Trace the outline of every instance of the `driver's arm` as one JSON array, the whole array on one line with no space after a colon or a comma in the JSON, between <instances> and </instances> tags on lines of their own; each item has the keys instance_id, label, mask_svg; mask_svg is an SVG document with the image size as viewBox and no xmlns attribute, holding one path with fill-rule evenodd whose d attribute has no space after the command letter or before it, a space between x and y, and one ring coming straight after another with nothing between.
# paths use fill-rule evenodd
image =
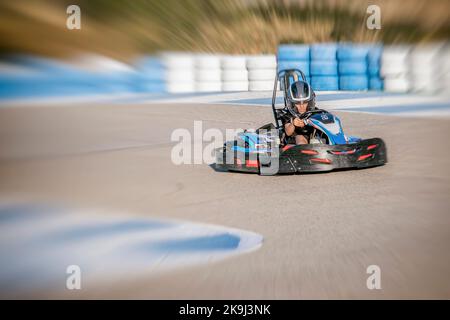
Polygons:
<instances>
[{"instance_id":1,"label":"driver's arm","mask_svg":"<svg viewBox=\"0 0 450 320\"><path fill-rule=\"evenodd\" d=\"M305 126L304 121L298 118L291 118L290 122L287 122L284 126L286 135L291 136L294 134L296 126L297 127L303 128Z\"/></svg>"},{"instance_id":2,"label":"driver's arm","mask_svg":"<svg viewBox=\"0 0 450 320\"><path fill-rule=\"evenodd\" d=\"M286 135L288 136L292 136L293 135L295 131L295 126L290 122L286 122L284 126Z\"/></svg>"}]
</instances>

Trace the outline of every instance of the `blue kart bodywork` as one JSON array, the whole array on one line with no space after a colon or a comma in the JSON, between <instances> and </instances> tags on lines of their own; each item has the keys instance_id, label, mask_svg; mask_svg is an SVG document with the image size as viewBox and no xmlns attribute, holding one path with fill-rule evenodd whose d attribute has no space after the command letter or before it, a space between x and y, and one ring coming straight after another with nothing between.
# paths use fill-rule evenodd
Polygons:
<instances>
[{"instance_id":1,"label":"blue kart bodywork","mask_svg":"<svg viewBox=\"0 0 450 320\"><path fill-rule=\"evenodd\" d=\"M363 139L353 136L346 136L342 128L341 121L337 116L325 111L321 113L314 114L307 120L308 124L324 133L328 139L328 144L331 145L348 144L360 142ZM259 133L245 131L237 135L237 138L243 142L232 146L232 151L247 152L268 152L271 150L267 147L266 140L266 136L258 134Z\"/></svg>"}]
</instances>

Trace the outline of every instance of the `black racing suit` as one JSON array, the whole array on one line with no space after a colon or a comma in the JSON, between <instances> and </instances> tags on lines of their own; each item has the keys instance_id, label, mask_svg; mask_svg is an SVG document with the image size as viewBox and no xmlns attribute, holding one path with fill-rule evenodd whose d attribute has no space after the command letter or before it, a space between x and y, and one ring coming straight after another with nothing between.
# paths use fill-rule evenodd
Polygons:
<instances>
[{"instance_id":1,"label":"black racing suit","mask_svg":"<svg viewBox=\"0 0 450 320\"><path fill-rule=\"evenodd\" d=\"M313 131L312 127L308 125L306 125L302 128L298 127L295 127L295 130L293 135L288 137L285 133L285 138L286 144L295 144L295 136L299 135L303 135L309 143L309 139ZM294 117L293 115L288 112L286 112L281 116L281 120L284 128L285 124L287 123L291 123L291 121Z\"/></svg>"}]
</instances>

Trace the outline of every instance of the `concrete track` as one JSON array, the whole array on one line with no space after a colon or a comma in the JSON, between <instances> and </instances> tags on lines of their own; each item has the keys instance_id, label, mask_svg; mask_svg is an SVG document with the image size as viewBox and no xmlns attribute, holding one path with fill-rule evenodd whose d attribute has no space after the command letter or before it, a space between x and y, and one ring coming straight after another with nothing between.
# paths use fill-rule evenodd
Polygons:
<instances>
[{"instance_id":1,"label":"concrete track","mask_svg":"<svg viewBox=\"0 0 450 320\"><path fill-rule=\"evenodd\" d=\"M365 137L382 137L387 145L389 163L382 167L362 170L302 175L263 177L255 175L217 172L207 165L173 165L170 156L174 143L169 140L174 128L185 128L193 132L193 120L203 120L203 128L240 128L255 127L272 121L270 108L257 106L210 105L206 104L92 105L83 104L64 107L0 108L0 193L2 198L55 203L73 207L97 207L117 212L124 211L159 218L176 218L198 222L212 223L256 232L264 236L264 242L260 250L216 263L181 269L156 276L151 274L111 280L107 283L93 284L78 292L50 291L33 293L31 297L92 298L283 299L330 298L450 298L450 175L448 139L450 135L450 119L405 118L366 114L338 112L347 134ZM382 290L368 290L366 286L366 267L374 264L380 266L382 274Z\"/></svg>"}]
</instances>

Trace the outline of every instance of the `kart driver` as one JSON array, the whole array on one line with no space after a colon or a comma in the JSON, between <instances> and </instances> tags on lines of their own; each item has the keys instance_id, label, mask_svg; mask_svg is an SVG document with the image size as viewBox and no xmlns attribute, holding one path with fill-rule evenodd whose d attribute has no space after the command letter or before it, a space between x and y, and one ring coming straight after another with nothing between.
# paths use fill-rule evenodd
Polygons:
<instances>
[{"instance_id":1,"label":"kart driver","mask_svg":"<svg viewBox=\"0 0 450 320\"><path fill-rule=\"evenodd\" d=\"M294 137L296 145L308 144L312 129L311 127L306 125L300 117L302 114L315 108L315 94L308 83L304 81L296 81L290 85L287 93L288 111L282 119L286 135L289 137Z\"/></svg>"}]
</instances>

